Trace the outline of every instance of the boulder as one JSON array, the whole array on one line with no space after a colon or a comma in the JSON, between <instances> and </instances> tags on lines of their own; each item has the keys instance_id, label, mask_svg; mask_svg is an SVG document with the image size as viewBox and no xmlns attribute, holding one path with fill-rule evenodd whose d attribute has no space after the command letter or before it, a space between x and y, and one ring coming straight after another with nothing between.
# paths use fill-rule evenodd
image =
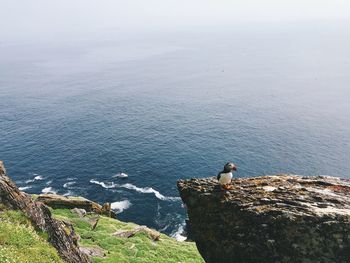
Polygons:
<instances>
[{"instance_id":1,"label":"boulder","mask_svg":"<svg viewBox=\"0 0 350 263\"><path fill-rule=\"evenodd\" d=\"M76 214L81 218L83 218L86 214L87 213L85 209L84 209L75 208L70 210L71 212Z\"/></svg>"},{"instance_id":2,"label":"boulder","mask_svg":"<svg viewBox=\"0 0 350 263\"><path fill-rule=\"evenodd\" d=\"M116 214L112 211L110 205L106 204L103 206L97 203L82 197L67 196L63 196L55 194L41 194L37 197L36 201L41 202L52 208L57 209L61 208L64 209L75 209L73 208L83 209L87 212L92 212L98 214L104 215L115 218Z\"/></svg>"},{"instance_id":3,"label":"boulder","mask_svg":"<svg viewBox=\"0 0 350 263\"><path fill-rule=\"evenodd\" d=\"M160 233L157 231L149 228L145 226L138 226L131 230L123 230L115 232L113 235L114 236L126 238L128 238L132 237L136 234L142 232L142 233L146 233L150 240L151 239L153 241L159 241L160 237Z\"/></svg>"},{"instance_id":4,"label":"boulder","mask_svg":"<svg viewBox=\"0 0 350 263\"><path fill-rule=\"evenodd\" d=\"M181 197L187 208L191 233L199 251L205 260L210 263L229 262L244 262L251 263L256 262L267 263L276 262L285 263L306 262L343 263L350 262L350 180L322 176L306 177L281 174L283 175L266 176L233 180L234 189L227 191L221 191L215 178L194 179L178 181L178 187Z\"/></svg>"},{"instance_id":5,"label":"boulder","mask_svg":"<svg viewBox=\"0 0 350 263\"><path fill-rule=\"evenodd\" d=\"M102 257L106 256L106 255L105 251L101 248L96 246L94 247L80 247L80 251L90 257Z\"/></svg>"}]
</instances>

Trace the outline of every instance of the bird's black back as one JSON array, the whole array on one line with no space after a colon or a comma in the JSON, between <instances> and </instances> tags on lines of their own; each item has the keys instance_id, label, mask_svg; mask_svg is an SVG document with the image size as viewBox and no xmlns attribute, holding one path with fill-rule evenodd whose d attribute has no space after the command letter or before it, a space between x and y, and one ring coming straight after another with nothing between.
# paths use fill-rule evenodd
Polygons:
<instances>
[{"instance_id":1,"label":"bird's black back","mask_svg":"<svg viewBox=\"0 0 350 263\"><path fill-rule=\"evenodd\" d=\"M219 172L217 176L217 180L219 180L221 176L221 174L225 171L220 171L222 172Z\"/></svg>"}]
</instances>

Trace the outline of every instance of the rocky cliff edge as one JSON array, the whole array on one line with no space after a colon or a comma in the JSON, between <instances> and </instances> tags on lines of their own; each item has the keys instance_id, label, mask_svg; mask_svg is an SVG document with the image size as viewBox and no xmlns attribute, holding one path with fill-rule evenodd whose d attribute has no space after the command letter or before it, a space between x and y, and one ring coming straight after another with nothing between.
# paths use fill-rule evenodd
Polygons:
<instances>
[{"instance_id":1,"label":"rocky cliff edge","mask_svg":"<svg viewBox=\"0 0 350 263\"><path fill-rule=\"evenodd\" d=\"M90 262L89 258L78 249L77 238L73 228L69 227L69 231L63 223L53 218L48 207L42 203L33 201L31 197L25 193L21 192L6 174L6 172L2 161L0 161L0 203L11 209L19 210L25 213L27 217L31 220L34 226L38 229L47 233L48 235L48 240L56 249L60 256L65 262L72 263L86 263Z\"/></svg>"},{"instance_id":2,"label":"rocky cliff edge","mask_svg":"<svg viewBox=\"0 0 350 263\"><path fill-rule=\"evenodd\" d=\"M234 189L227 191L221 191L215 178L194 179L178 181L178 187L181 197L187 208L190 231L200 253L207 262L291 262L295 263L300 262L350 262L350 180L322 176L306 177L282 174L278 175L233 180Z\"/></svg>"}]
</instances>

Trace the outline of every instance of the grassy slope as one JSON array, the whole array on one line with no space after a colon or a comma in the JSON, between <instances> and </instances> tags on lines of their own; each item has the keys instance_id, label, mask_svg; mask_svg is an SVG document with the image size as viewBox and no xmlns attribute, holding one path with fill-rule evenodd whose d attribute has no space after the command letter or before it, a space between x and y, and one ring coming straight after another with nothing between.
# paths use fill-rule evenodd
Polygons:
<instances>
[{"instance_id":1,"label":"grassy slope","mask_svg":"<svg viewBox=\"0 0 350 263\"><path fill-rule=\"evenodd\" d=\"M157 262L178 263L183 262L189 263L204 262L197 250L194 243L186 242L179 242L165 235L161 235L160 241L154 242L149 239L145 234L140 233L130 238L123 238L115 237L111 234L119 230L128 230L132 229L137 225L130 223L126 223L107 217L101 216L98 224L95 230L91 230L91 225L88 221L89 218L97 216L91 215L81 218L66 209L57 209L53 211L55 217L61 220L70 221L73 225L77 233L81 236L80 245L90 247L99 247L105 250L106 257L102 258L95 257L93 260L94 263L101 262L107 263L140 262Z\"/></svg>"},{"instance_id":2,"label":"grassy slope","mask_svg":"<svg viewBox=\"0 0 350 263\"><path fill-rule=\"evenodd\" d=\"M59 257L56 251L46 240L45 234L36 232L28 219L22 212L17 211L1 210L0 208L0 263L64 263Z\"/></svg>"}]
</instances>

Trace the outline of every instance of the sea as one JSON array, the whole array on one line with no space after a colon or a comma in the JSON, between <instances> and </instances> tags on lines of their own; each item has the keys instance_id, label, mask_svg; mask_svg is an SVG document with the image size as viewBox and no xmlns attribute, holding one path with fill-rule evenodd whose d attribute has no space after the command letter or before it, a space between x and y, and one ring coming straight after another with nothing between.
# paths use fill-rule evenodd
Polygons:
<instances>
[{"instance_id":1,"label":"sea","mask_svg":"<svg viewBox=\"0 0 350 263\"><path fill-rule=\"evenodd\" d=\"M176 180L215 176L229 160L239 167L235 177L248 177L282 173L305 175L325 175L350 178L350 27L342 24L313 23L291 24L245 25L218 28L210 27L141 31L123 31L119 29L107 29L85 37L81 36L54 39L42 38L0 42L0 157L4 162L9 175L23 191L30 193L53 193L82 196L101 203L110 202L119 219L149 226L181 240L186 214L176 187Z\"/></svg>"}]
</instances>

